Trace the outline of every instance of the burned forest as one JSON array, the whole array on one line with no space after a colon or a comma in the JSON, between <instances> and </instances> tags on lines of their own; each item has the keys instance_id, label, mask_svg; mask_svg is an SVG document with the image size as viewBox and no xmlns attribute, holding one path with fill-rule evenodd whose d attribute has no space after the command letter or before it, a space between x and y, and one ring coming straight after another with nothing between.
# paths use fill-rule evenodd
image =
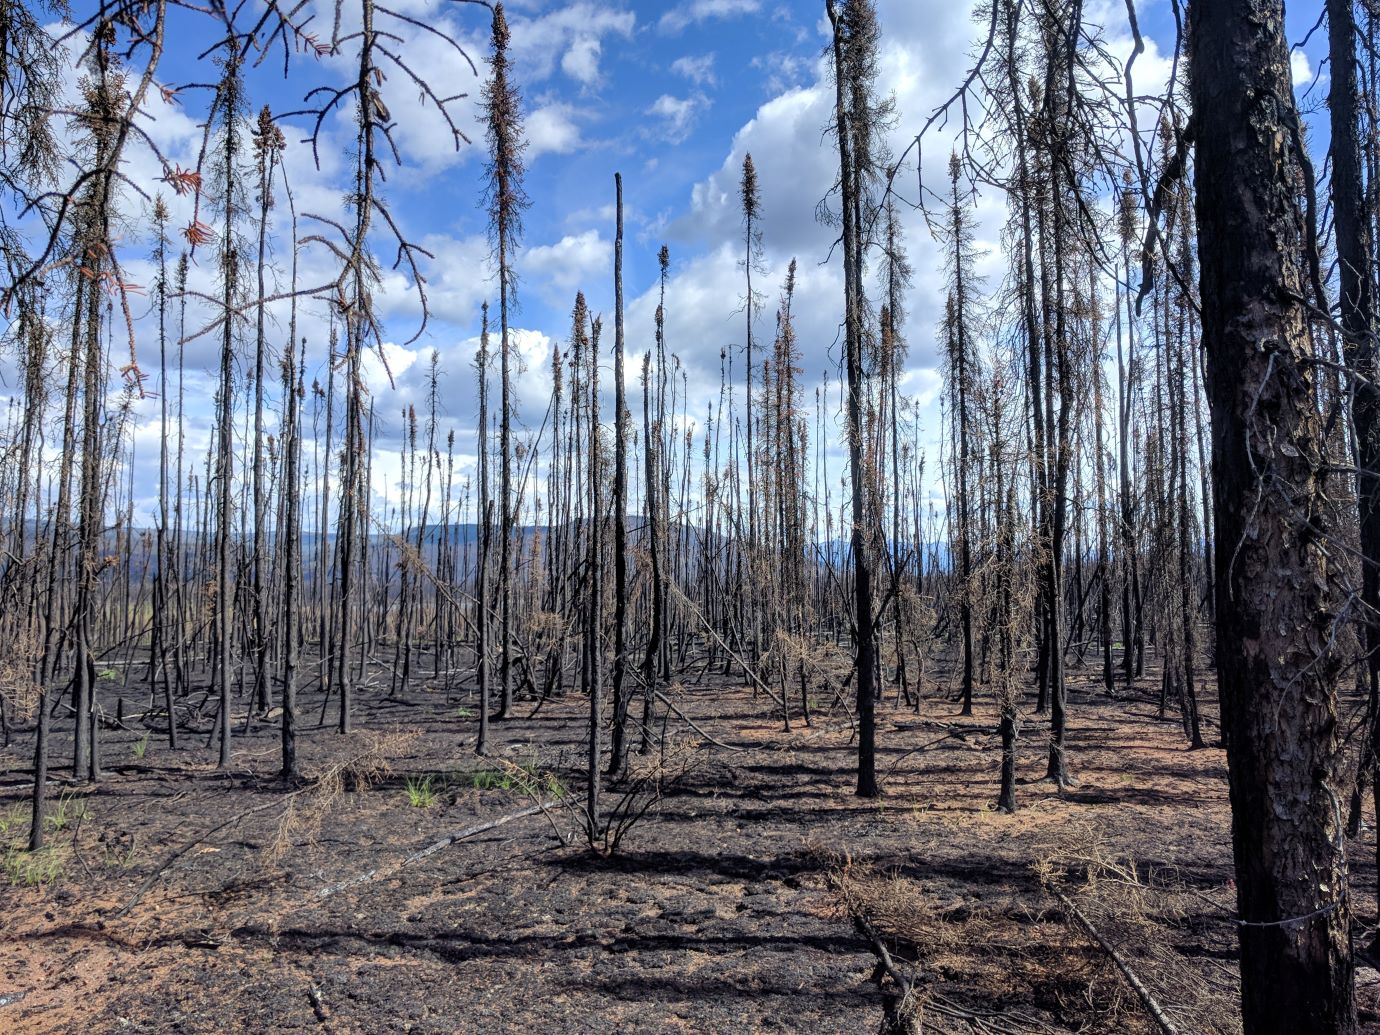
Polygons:
<instances>
[{"instance_id":1,"label":"burned forest","mask_svg":"<svg viewBox=\"0 0 1380 1035\"><path fill-rule=\"evenodd\" d=\"M712 1033L1347 1035L1380 1031L1380 6L1377 0L508 0L0 0L0 1033Z\"/></svg>"}]
</instances>

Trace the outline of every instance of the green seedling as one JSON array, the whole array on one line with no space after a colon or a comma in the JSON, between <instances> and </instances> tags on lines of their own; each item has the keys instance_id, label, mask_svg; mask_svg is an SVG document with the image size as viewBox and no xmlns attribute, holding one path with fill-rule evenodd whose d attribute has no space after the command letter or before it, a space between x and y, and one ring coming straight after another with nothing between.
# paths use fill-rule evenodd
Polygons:
<instances>
[{"instance_id":1,"label":"green seedling","mask_svg":"<svg viewBox=\"0 0 1380 1035\"><path fill-rule=\"evenodd\" d=\"M410 776L405 783L405 793L409 806L415 808L429 808L437 802L439 796L432 777L428 775L420 778Z\"/></svg>"}]
</instances>

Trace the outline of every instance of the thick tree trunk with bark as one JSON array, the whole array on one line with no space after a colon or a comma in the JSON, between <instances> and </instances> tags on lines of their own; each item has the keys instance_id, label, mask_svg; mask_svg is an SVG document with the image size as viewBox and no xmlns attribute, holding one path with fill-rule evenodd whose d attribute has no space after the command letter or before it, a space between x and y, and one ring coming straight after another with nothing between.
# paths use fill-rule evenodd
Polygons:
<instances>
[{"instance_id":1,"label":"thick tree trunk with bark","mask_svg":"<svg viewBox=\"0 0 1380 1035\"><path fill-rule=\"evenodd\" d=\"M1314 400L1300 261L1306 230L1296 200L1302 146L1280 0L1198 0L1191 8L1192 97L1197 134L1196 184L1201 293L1213 437L1219 692L1228 757L1240 929L1243 1023L1247 1035L1356 1032L1340 807L1335 682L1344 660L1333 643L1343 592L1325 541L1338 516L1325 486L1324 430Z\"/></svg>"},{"instance_id":2,"label":"thick tree trunk with bark","mask_svg":"<svg viewBox=\"0 0 1380 1035\"><path fill-rule=\"evenodd\" d=\"M1353 0L1328 0L1332 169L1331 188L1340 293L1340 308L1347 364L1352 373L1352 420L1358 476L1359 541L1362 557L1362 602L1366 615L1364 641L1369 692L1369 742L1365 750L1372 787L1380 804L1380 783L1374 776L1380 753L1380 591L1380 441L1380 369L1376 362L1373 242L1367 215L1366 183L1362 163L1360 134L1363 109L1356 62L1358 38Z\"/></svg>"}]
</instances>

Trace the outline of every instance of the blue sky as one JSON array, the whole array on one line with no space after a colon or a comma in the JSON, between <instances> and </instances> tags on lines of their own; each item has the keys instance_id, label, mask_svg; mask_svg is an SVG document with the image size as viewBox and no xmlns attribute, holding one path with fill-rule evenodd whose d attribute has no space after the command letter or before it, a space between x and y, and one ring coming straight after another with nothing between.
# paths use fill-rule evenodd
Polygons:
<instances>
[{"instance_id":1,"label":"blue sky","mask_svg":"<svg viewBox=\"0 0 1380 1035\"><path fill-rule=\"evenodd\" d=\"M612 325L613 174L623 173L626 216L625 274L630 381L652 339L657 249L669 245L668 346L685 364L692 416L718 395L720 349L737 353L744 341L741 228L736 193L741 157L751 150L762 182L765 273L754 284L766 296L756 335L769 345L780 284L791 257L801 265L796 309L808 392L827 374L836 381L842 291L839 263L825 264L834 232L815 221L815 208L836 175L836 157L823 135L833 100L824 67L824 5L814 0L672 0L668 2L509 0L514 59L527 117L530 198L519 261L521 307L512 321L525 370L517 380L521 419L534 431L549 396L548 355L568 334L570 306L579 288ZM375 364L370 377L381 432L375 489L394 494L399 412L425 398L424 375L434 348L444 372L442 427L456 429L462 471L473 458L474 380L470 369L482 300L496 300L480 200L484 141L477 108L488 49L488 14L482 7L443 0L392 0L392 9L451 33L478 67L478 78L459 54L434 36L398 22L411 65L442 94L470 93L451 110L473 142L455 150L440 119L396 69L382 87L404 159L383 188L406 233L435 253L426 270L433 321L418 341L416 292L403 274L387 272L379 298L395 387ZM899 118L890 143L898 154L968 69L978 33L970 0L877 0L882 31L881 89L896 96ZM941 378L934 343L943 292L942 260L920 213L903 218L915 276L908 301L910 358L902 389L923 407L923 443L937 453ZM195 55L205 45L206 20L181 12L174 16L159 80L180 90L174 104L151 103L147 127L169 161L194 165L207 93L187 87L213 75ZM353 118L342 111L326 122L317 172L299 119L287 121L287 166L298 211L337 215L352 171ZM249 74L251 107L266 103L279 113L299 107L306 89L352 76L348 60L298 55L285 82L277 54ZM204 449L218 345L210 336L185 347L190 381L189 450ZM1138 4L1150 49L1136 64L1138 93L1152 92L1167 74L1172 17L1168 0ZM978 243L991 288L1000 286L1003 265L996 240L1006 202L990 190L977 199ZM158 442L155 401L138 403L136 492L144 510L156 491L150 477ZM151 285L144 202L130 195L126 267L133 280ZM1088 19L1102 23L1113 54L1130 53L1123 0L1088 0ZM302 313L312 375L324 380L325 324L319 306ZM938 131L925 144L924 179L934 189L943 184L952 135ZM135 152L125 171L151 190L163 189L153 155ZM310 247L300 254L304 282L330 278L330 256ZM1290 30L1300 39L1316 15L1309 4L1291 9ZM280 277L287 268L283 205L279 205L276 265ZM1297 70L1301 75L1317 67L1318 38ZM195 276L208 283L215 262L203 253ZM186 199L172 198L175 223L191 217ZM277 307L275 340L281 345L287 314ZM320 14L313 30L329 36L329 13ZM147 367L157 359L146 340L142 360Z\"/></svg>"},{"instance_id":2,"label":"blue sky","mask_svg":"<svg viewBox=\"0 0 1380 1035\"><path fill-rule=\"evenodd\" d=\"M823 265L833 234L815 220L815 206L831 184L836 161L823 136L831 103L822 63L823 5L761 0L692 0L671 4L513 0L507 7L529 141L528 208L518 262L521 306L512 323L525 370L518 379L519 414L531 430L539 426L549 393L548 356L566 338L575 290L582 289L611 330L614 172L624 177L629 371L652 342L657 249L665 242L672 254L667 347L685 363L691 414L700 415L717 394L720 349L729 349L742 379L742 236L735 192L743 154L752 149L761 176L766 271L755 284L767 301L755 333L768 344L781 281L791 257L800 259L799 311L809 387L834 370L841 292L838 269ZM428 0L394 0L393 8L450 32L480 69L477 77L458 53L429 34L405 27L410 64L443 94L471 93L451 110L473 142L455 150L436 111L417 104L417 91L396 73L383 86L404 159L383 188L406 234L435 253L426 270L432 317L424 336L407 345L418 324L416 292L403 274L387 272L379 296L394 387L374 363L371 380L381 436L375 487L389 491L403 406L422 403L430 349L438 351L444 376L442 425L456 429L462 470L473 459L474 379L470 370L483 300L497 301L480 202L484 144L477 105L488 51L488 15L481 7ZM971 30L962 4L946 7L943 30L907 3L882 2L883 24L894 34L884 87L935 97L961 72ZM195 58L206 28L181 12L172 22L159 80L179 91L173 105L153 101L147 127L168 161L190 168L201 144L200 122L209 93L187 85L210 80L213 72ZM352 169L353 120L343 111L327 121L319 147L320 171L303 139L306 119L287 120L287 166L298 211L338 215ZM286 82L276 55L248 74L251 110L266 102L278 113L300 107L305 90L351 76L348 60L296 55ZM187 344L189 453L194 458L206 443L218 343L211 334ZM158 435L156 401L136 404L139 509L150 510ZM911 387L932 396L938 383L932 351L931 290L915 304L916 361ZM131 279L148 286L155 278L147 259L146 205L131 194L125 207L132 226L124 262ZM302 320L309 342L309 377L325 378L324 314L309 307ZM330 255L305 248L299 257L304 283L329 279ZM135 153L126 170L136 182L161 188L153 155ZM209 289L214 271L213 249L202 249L192 279ZM285 212L279 204L276 271L286 273ZM190 220L189 202L164 190L178 225ZM147 369L155 360L145 319L141 360ZM280 305L274 312L280 343L287 317Z\"/></svg>"}]
</instances>

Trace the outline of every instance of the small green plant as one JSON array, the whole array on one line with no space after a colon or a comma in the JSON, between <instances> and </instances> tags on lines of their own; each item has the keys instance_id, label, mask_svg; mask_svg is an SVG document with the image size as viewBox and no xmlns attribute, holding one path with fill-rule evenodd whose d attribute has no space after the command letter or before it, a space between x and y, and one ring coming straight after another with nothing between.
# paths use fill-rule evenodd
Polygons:
<instances>
[{"instance_id":1,"label":"small green plant","mask_svg":"<svg viewBox=\"0 0 1380 1035\"><path fill-rule=\"evenodd\" d=\"M135 838L132 834L115 836L104 841L104 865L111 868L128 869L134 864L136 854L135 849Z\"/></svg>"},{"instance_id":2,"label":"small green plant","mask_svg":"<svg viewBox=\"0 0 1380 1035\"><path fill-rule=\"evenodd\" d=\"M409 806L415 808L429 808L437 802L439 796L432 777L430 775L423 777L407 777L405 784L405 793Z\"/></svg>"},{"instance_id":3,"label":"small green plant","mask_svg":"<svg viewBox=\"0 0 1380 1035\"><path fill-rule=\"evenodd\" d=\"M98 678L109 681L113 681L119 679L119 674L115 669L107 667L99 670L97 674Z\"/></svg>"},{"instance_id":4,"label":"small green plant","mask_svg":"<svg viewBox=\"0 0 1380 1035\"><path fill-rule=\"evenodd\" d=\"M60 878L65 870L70 850L67 846L55 845L32 852L8 846L0 855L0 872L11 885L33 886L50 884Z\"/></svg>"},{"instance_id":5,"label":"small green plant","mask_svg":"<svg viewBox=\"0 0 1380 1035\"><path fill-rule=\"evenodd\" d=\"M0 841L6 840L13 834L26 831L29 823L28 814L22 804L15 804L0 815Z\"/></svg>"},{"instance_id":6,"label":"small green plant","mask_svg":"<svg viewBox=\"0 0 1380 1035\"><path fill-rule=\"evenodd\" d=\"M568 793L556 774L542 771L534 760L522 765L503 763L502 768L484 769L473 773L470 779L475 790L517 790L522 793L546 798L561 799Z\"/></svg>"},{"instance_id":7,"label":"small green plant","mask_svg":"<svg viewBox=\"0 0 1380 1035\"><path fill-rule=\"evenodd\" d=\"M85 805L71 792L63 792L59 797L51 810L45 817L47 828L52 831L60 831L84 818L86 813Z\"/></svg>"},{"instance_id":8,"label":"small green plant","mask_svg":"<svg viewBox=\"0 0 1380 1035\"><path fill-rule=\"evenodd\" d=\"M513 778L509 773L491 769L478 770L473 774L472 781L474 788L478 790L486 790L495 789L510 790L513 785Z\"/></svg>"},{"instance_id":9,"label":"small green plant","mask_svg":"<svg viewBox=\"0 0 1380 1035\"><path fill-rule=\"evenodd\" d=\"M547 773L545 779L545 787L546 797L557 800L563 799L567 792L560 780L553 773Z\"/></svg>"},{"instance_id":10,"label":"small green plant","mask_svg":"<svg viewBox=\"0 0 1380 1035\"><path fill-rule=\"evenodd\" d=\"M456 717L459 719L468 719L474 716L473 710L465 706L461 706L456 709Z\"/></svg>"},{"instance_id":11,"label":"small green plant","mask_svg":"<svg viewBox=\"0 0 1380 1035\"><path fill-rule=\"evenodd\" d=\"M134 865L134 847L132 844L125 848L110 848L105 851L105 865L110 868L127 870Z\"/></svg>"},{"instance_id":12,"label":"small green plant","mask_svg":"<svg viewBox=\"0 0 1380 1035\"><path fill-rule=\"evenodd\" d=\"M138 760L142 760L145 758L150 738L150 734L146 732L133 746L134 757Z\"/></svg>"}]
</instances>

